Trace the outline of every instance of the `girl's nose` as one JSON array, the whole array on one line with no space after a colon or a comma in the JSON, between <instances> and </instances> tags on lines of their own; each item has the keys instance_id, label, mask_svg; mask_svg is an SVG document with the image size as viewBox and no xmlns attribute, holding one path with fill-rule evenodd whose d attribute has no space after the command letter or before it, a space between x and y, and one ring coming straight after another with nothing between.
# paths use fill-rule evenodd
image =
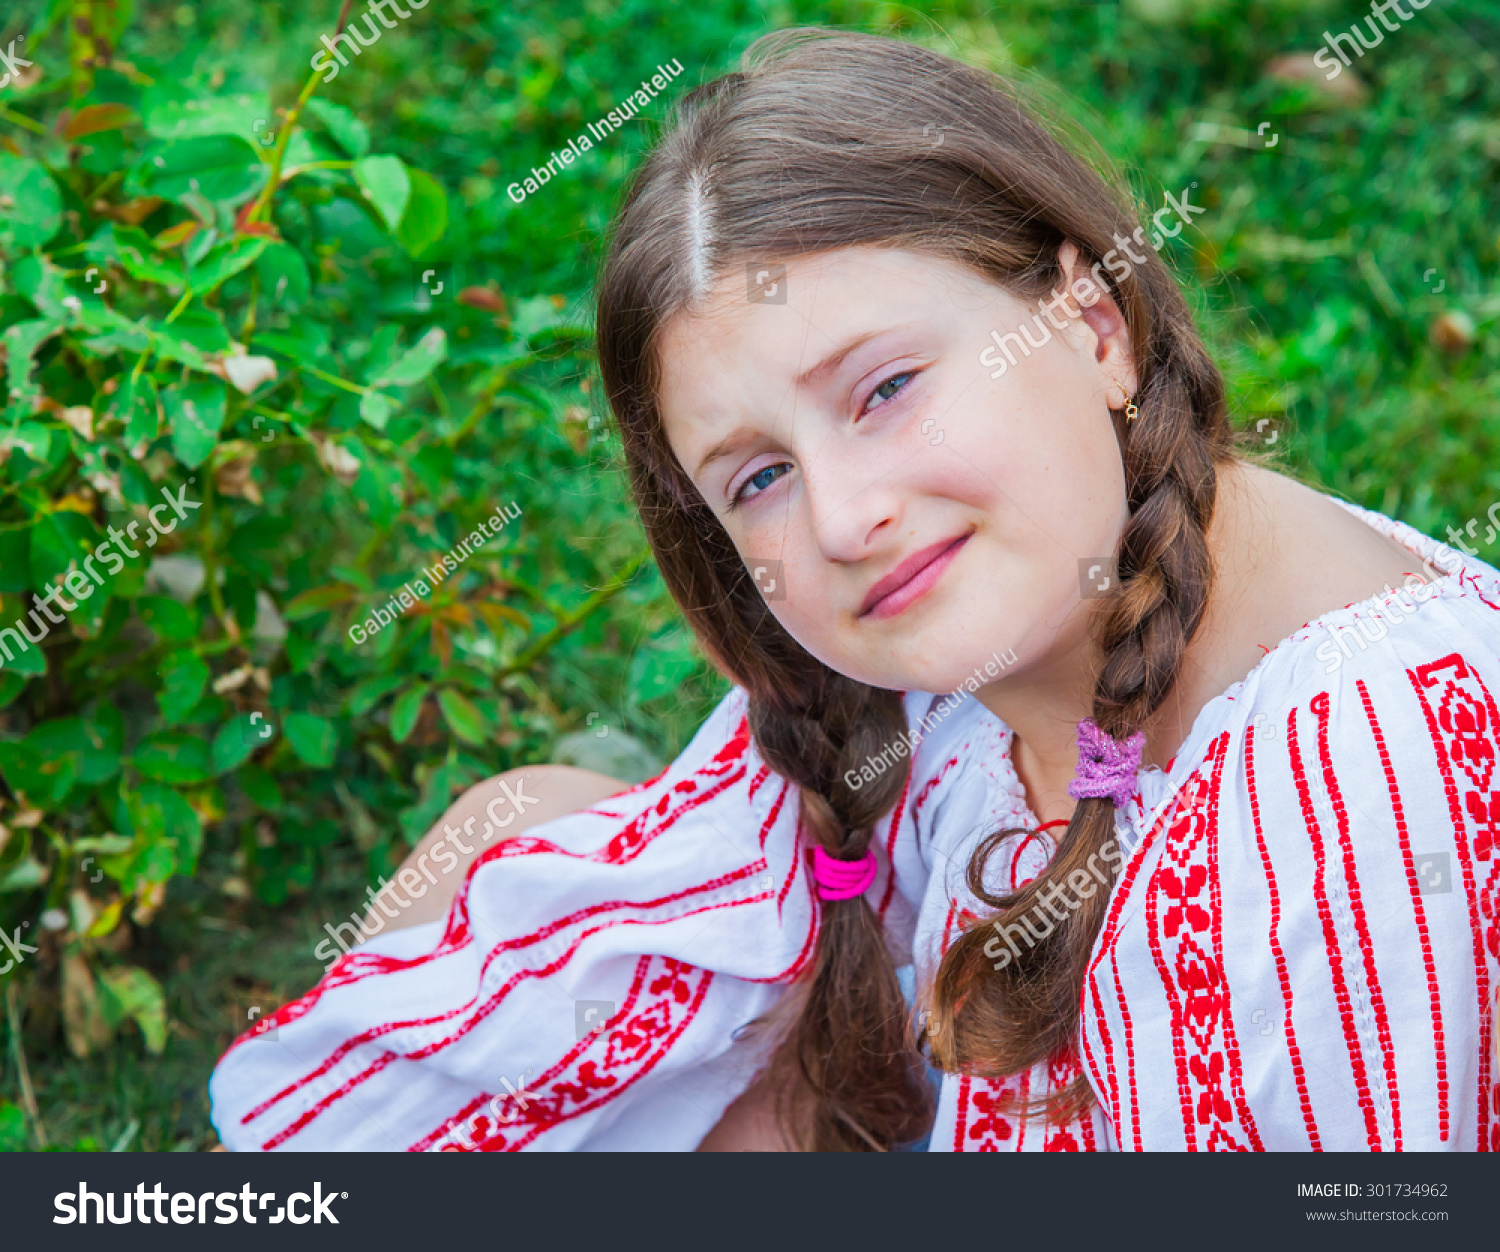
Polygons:
<instances>
[{"instance_id":1,"label":"girl's nose","mask_svg":"<svg viewBox=\"0 0 1500 1252\"><path fill-rule=\"evenodd\" d=\"M811 457L802 459L805 492L813 540L826 560L850 564L866 559L882 540L899 528L902 512L899 471L871 467L842 441L831 441Z\"/></svg>"}]
</instances>

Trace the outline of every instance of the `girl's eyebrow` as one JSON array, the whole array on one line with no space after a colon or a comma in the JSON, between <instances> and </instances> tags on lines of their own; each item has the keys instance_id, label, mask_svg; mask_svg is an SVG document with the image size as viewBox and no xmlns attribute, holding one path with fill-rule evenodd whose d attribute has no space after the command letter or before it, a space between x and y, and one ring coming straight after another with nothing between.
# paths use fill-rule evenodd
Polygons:
<instances>
[{"instance_id":1,"label":"girl's eyebrow","mask_svg":"<svg viewBox=\"0 0 1500 1252\"><path fill-rule=\"evenodd\" d=\"M846 342L796 378L795 385L800 388L820 381L839 367L850 354L868 342L881 336L903 330L906 326L896 326L867 331ZM700 460L691 477L698 479L711 462L733 453L752 433L740 427L710 447Z\"/></svg>"},{"instance_id":2,"label":"girl's eyebrow","mask_svg":"<svg viewBox=\"0 0 1500 1252\"><path fill-rule=\"evenodd\" d=\"M753 433L742 427L737 429L713 445L700 460L692 476L696 479L701 477L704 470L711 462L734 453L739 447Z\"/></svg>"},{"instance_id":3,"label":"girl's eyebrow","mask_svg":"<svg viewBox=\"0 0 1500 1252\"><path fill-rule=\"evenodd\" d=\"M797 377L795 381L798 387L805 387L821 380L838 368L849 355L862 345L879 336L899 330L904 327L888 327L869 331L852 339Z\"/></svg>"}]
</instances>

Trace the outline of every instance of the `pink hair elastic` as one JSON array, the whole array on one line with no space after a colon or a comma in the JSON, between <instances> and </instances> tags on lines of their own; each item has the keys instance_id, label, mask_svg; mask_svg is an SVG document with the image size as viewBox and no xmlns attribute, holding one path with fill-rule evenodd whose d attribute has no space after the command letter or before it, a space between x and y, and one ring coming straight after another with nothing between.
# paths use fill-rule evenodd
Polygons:
<instances>
[{"instance_id":1,"label":"pink hair elastic","mask_svg":"<svg viewBox=\"0 0 1500 1252\"><path fill-rule=\"evenodd\" d=\"M1110 798L1118 808L1128 804L1135 790L1145 737L1143 732L1138 731L1124 740L1116 740L1100 729L1092 719L1086 719L1078 723L1079 758L1075 778L1069 785L1069 796L1076 800L1101 797Z\"/></svg>"},{"instance_id":2,"label":"pink hair elastic","mask_svg":"<svg viewBox=\"0 0 1500 1252\"><path fill-rule=\"evenodd\" d=\"M820 845L813 848L813 877L818 886L819 897L824 900L843 900L862 895L874 880L878 871L878 864L873 850L867 850L863 858L855 861L840 860L826 853Z\"/></svg>"}]
</instances>

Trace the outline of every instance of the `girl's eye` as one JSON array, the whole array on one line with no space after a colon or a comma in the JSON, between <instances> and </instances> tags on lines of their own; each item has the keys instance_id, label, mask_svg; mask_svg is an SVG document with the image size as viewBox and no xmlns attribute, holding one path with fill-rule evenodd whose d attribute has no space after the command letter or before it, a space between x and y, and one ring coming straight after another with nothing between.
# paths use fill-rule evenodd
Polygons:
<instances>
[{"instance_id":1,"label":"girl's eye","mask_svg":"<svg viewBox=\"0 0 1500 1252\"><path fill-rule=\"evenodd\" d=\"M770 486L790 468L787 463L777 463L765 467L745 480L735 494L730 504L731 510L746 499L759 494Z\"/></svg>"},{"instance_id":2,"label":"girl's eye","mask_svg":"<svg viewBox=\"0 0 1500 1252\"><path fill-rule=\"evenodd\" d=\"M915 372L909 371L892 376L876 387L867 400L861 412L868 412L874 407L880 406L871 403L877 399L882 403L892 400L906 385L915 376Z\"/></svg>"}]
</instances>

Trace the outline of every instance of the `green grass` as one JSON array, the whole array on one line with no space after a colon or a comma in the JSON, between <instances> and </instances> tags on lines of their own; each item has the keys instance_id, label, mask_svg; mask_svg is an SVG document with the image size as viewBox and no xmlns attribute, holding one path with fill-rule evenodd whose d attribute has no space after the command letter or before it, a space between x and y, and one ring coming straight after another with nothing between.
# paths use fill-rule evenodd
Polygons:
<instances>
[{"instance_id":1,"label":"green grass","mask_svg":"<svg viewBox=\"0 0 1500 1252\"><path fill-rule=\"evenodd\" d=\"M834 3L562 4L443 0L386 36L324 91L368 119L382 149L410 156L456 192L453 250L468 283L493 282L512 299L556 292L582 305L619 185L650 138L650 123L628 127L520 208L503 190L664 60L681 59L687 88L729 68L758 33L797 22L837 25L907 37L1060 90L1074 116L1127 171L1147 212L1191 182L1207 212L1167 247L1229 381L1235 422L1277 418L1286 461L1304 476L1439 537L1500 499L1500 120L1500 10L1484 0L1435 0L1354 67L1367 90L1363 103L1341 104L1267 75L1273 57L1316 51L1324 30L1344 30L1369 8L1353 3L1160 1L1092 4L1012 0L1003 6ZM175 883L155 924L136 931L137 958L165 982L171 1023L163 1056L149 1057L132 1027L113 1047L82 1061L64 1051L54 996L34 995L23 1042L50 1142L169 1150L210 1146L205 1079L241 1014L262 995L271 1006L308 988L319 973L311 952L323 920L348 913L367 878L357 847L342 843L324 853L320 873L278 909L233 899L221 889L237 872L232 838L211 839L197 880ZM183 75L214 73L291 98L336 4L207 2L193 7L142 3L125 46L174 57ZM552 657L531 698L581 722L626 654L641 646L641 616L660 591L621 599L608 618ZM690 699L637 713L630 727L663 755L680 748L723 686L700 672ZM1456 315L1472 324L1472 345L1450 356L1430 341L1435 321ZM596 481L579 483L581 518L594 498L619 498L618 467L600 458ZM19 1101L17 1068L7 1059L0 1098ZM523 444L505 451L523 470L532 451ZM25 26L9 18L0 43ZM1481 553L1500 561L1500 542Z\"/></svg>"}]
</instances>

